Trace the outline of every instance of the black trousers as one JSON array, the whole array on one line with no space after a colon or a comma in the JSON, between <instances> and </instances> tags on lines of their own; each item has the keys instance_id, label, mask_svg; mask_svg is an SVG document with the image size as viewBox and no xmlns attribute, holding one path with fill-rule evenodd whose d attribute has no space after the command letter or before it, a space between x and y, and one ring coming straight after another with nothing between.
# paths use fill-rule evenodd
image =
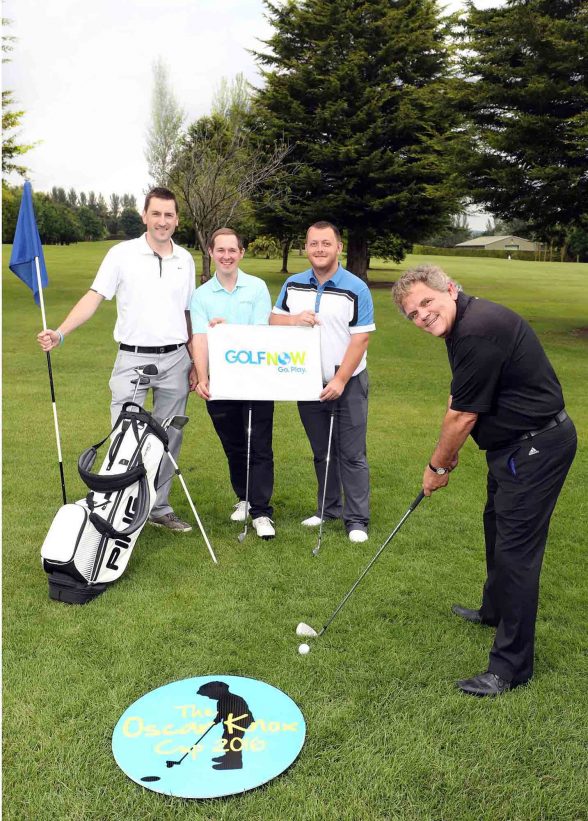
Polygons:
<instances>
[{"instance_id":1,"label":"black trousers","mask_svg":"<svg viewBox=\"0 0 588 821\"><path fill-rule=\"evenodd\" d=\"M533 672L535 627L538 604L540 572L552 513L575 454L577 445L576 430L571 420L567 419L560 425L538 436L518 442L511 446L487 453L488 474L487 501L483 517L486 548L487 579L484 585L481 612L483 622L497 627L495 640L490 655L488 670L517 685L529 681Z\"/></svg>"},{"instance_id":2,"label":"black trousers","mask_svg":"<svg viewBox=\"0 0 588 821\"><path fill-rule=\"evenodd\" d=\"M273 517L273 509L270 504L274 481L274 468L272 442L274 403L270 401L240 401L219 400L206 402L206 406L227 457L232 487L239 500L245 500L246 492L247 464L248 412L251 404L252 416L250 454L249 497L252 518L263 516Z\"/></svg>"}]
</instances>

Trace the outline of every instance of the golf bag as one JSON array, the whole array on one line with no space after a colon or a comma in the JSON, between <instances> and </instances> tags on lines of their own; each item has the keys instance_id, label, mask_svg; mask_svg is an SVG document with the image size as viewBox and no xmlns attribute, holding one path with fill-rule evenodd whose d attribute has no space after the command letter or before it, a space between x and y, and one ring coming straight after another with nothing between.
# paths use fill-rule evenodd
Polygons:
<instances>
[{"instance_id":1,"label":"golf bag","mask_svg":"<svg viewBox=\"0 0 588 821\"><path fill-rule=\"evenodd\" d=\"M78 470L89 491L85 498L61 507L54 518L41 550L43 566L48 575L50 598L68 603L86 603L100 594L124 573L134 546L155 501L159 468L168 446L168 433L146 410L132 402L126 402L111 433L100 442L84 451L78 461ZM98 474L92 472L98 449L110 438L110 446Z\"/></svg>"}]
</instances>

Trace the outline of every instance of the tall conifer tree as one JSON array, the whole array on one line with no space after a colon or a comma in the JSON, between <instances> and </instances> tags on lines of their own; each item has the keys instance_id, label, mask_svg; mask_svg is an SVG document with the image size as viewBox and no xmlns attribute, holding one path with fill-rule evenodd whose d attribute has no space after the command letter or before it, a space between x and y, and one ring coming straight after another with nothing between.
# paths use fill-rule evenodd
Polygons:
<instances>
[{"instance_id":1,"label":"tall conifer tree","mask_svg":"<svg viewBox=\"0 0 588 821\"><path fill-rule=\"evenodd\" d=\"M478 11L470 2L465 20L465 46L464 68L471 81L466 86L466 96L471 122L471 144L473 149L464 172L469 177L473 198L493 213L507 220L519 219L530 223L544 238L565 244L565 237L575 226L588 225L588 4L585 0L509 0L505 6Z\"/></svg>"},{"instance_id":2,"label":"tall conifer tree","mask_svg":"<svg viewBox=\"0 0 588 821\"><path fill-rule=\"evenodd\" d=\"M267 50L256 54L266 83L257 95L255 111L265 126L268 140L285 139L294 147L289 159L298 165L289 189L300 220L330 219L348 232L347 265L355 274L366 277L369 241L392 235L402 239L395 247L405 246L445 224L450 213L460 211L456 201L459 193L447 159L457 115L450 101L454 89L449 74L450 57L436 0L290 0L280 5L264 0L275 32L266 43Z\"/></svg>"}]
</instances>

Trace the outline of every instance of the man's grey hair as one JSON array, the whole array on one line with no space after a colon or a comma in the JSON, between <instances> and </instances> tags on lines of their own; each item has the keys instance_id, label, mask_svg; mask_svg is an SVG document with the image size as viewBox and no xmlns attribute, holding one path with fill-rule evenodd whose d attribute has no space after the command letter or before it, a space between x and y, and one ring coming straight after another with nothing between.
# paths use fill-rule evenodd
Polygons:
<instances>
[{"instance_id":1,"label":"man's grey hair","mask_svg":"<svg viewBox=\"0 0 588 821\"><path fill-rule=\"evenodd\" d=\"M415 284L421 283L435 290L442 292L447 292L451 283L455 284L459 291L462 288L450 278L440 267L429 264L424 264L408 270L395 282L392 291L393 300L400 311L404 315L403 302L408 295Z\"/></svg>"}]
</instances>

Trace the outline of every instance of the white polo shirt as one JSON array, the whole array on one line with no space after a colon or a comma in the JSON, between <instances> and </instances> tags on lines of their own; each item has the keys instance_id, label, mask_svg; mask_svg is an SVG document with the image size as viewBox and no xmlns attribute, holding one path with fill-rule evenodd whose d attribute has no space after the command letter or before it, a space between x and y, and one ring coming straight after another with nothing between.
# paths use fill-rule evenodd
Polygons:
<instances>
[{"instance_id":1,"label":"white polo shirt","mask_svg":"<svg viewBox=\"0 0 588 821\"><path fill-rule=\"evenodd\" d=\"M117 319L114 330L114 340L131 345L156 347L187 342L187 331L185 311L189 310L191 296L195 286L195 267L193 258L187 251L172 242L172 255L160 259L149 246L145 234L138 238L115 245L107 253L90 288L109 300L116 296L117 310Z\"/></svg>"}]
</instances>

